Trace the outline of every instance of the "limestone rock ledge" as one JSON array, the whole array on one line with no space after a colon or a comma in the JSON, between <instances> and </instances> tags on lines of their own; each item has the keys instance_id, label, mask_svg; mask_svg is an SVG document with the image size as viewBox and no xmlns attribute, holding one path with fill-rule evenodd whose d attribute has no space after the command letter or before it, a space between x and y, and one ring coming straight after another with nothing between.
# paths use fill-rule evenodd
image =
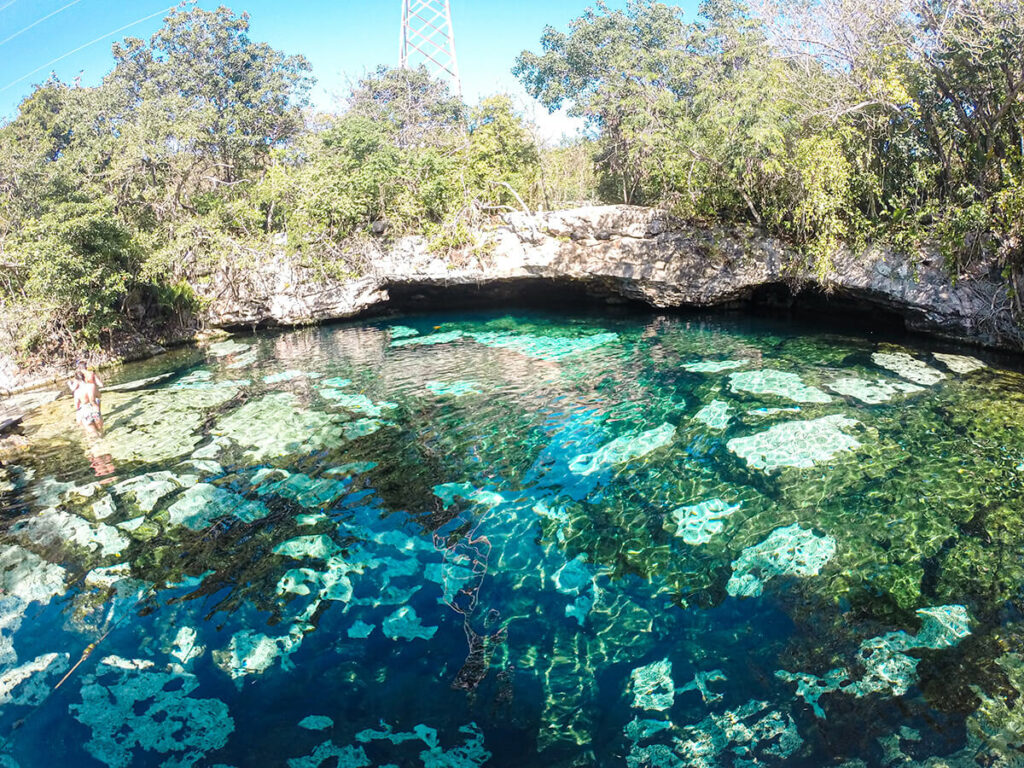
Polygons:
<instances>
[{"instance_id":1,"label":"limestone rock ledge","mask_svg":"<svg viewBox=\"0 0 1024 768\"><path fill-rule=\"evenodd\" d=\"M485 234L480 248L443 258L429 250L422 237L405 237L367 256L359 278L326 278L277 254L269 255L259 269L242 274L214 275L202 291L208 300L208 324L217 327L292 325L350 317L387 303L390 288L489 287L540 279L557 284L579 283L596 292L638 300L658 308L736 306L766 287L786 287L782 294L795 298L815 294L868 310L878 308L900 315L909 329L988 347L1024 350L1024 332L1013 315L1006 285L993 264L977 266L970 274L948 276L937 252L912 259L883 249L841 253L823 283L807 269L803 257L781 241L748 227L702 227L680 224L659 210L629 206L596 206L530 216L524 213L507 215L504 224Z\"/></svg>"}]
</instances>

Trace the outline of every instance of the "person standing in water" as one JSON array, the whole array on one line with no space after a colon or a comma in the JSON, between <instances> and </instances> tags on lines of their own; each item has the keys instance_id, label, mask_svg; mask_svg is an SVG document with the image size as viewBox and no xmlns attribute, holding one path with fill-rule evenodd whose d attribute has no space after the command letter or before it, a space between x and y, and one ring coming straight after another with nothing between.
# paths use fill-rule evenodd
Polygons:
<instances>
[{"instance_id":1,"label":"person standing in water","mask_svg":"<svg viewBox=\"0 0 1024 768\"><path fill-rule=\"evenodd\" d=\"M86 431L96 435L102 435L104 425L101 413L99 389L101 385L101 381L94 373L80 364L69 384L74 396L76 415L76 420Z\"/></svg>"}]
</instances>

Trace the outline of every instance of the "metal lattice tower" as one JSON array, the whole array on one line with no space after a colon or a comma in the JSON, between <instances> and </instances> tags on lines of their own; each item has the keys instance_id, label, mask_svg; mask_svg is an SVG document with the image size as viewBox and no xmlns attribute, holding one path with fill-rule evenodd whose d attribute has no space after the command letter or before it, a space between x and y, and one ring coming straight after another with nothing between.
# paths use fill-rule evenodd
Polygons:
<instances>
[{"instance_id":1,"label":"metal lattice tower","mask_svg":"<svg viewBox=\"0 0 1024 768\"><path fill-rule=\"evenodd\" d=\"M432 77L450 77L453 93L461 96L461 86L456 56L454 35L449 0L402 0L402 19L400 43L400 66L405 69L425 64Z\"/></svg>"}]
</instances>

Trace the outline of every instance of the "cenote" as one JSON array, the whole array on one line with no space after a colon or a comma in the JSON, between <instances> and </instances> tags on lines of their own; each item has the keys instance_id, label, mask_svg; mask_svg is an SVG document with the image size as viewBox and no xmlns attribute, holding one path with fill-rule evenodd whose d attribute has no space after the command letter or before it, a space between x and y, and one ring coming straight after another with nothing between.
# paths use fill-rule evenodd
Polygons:
<instances>
[{"instance_id":1,"label":"cenote","mask_svg":"<svg viewBox=\"0 0 1024 768\"><path fill-rule=\"evenodd\" d=\"M107 436L91 444L76 431L68 398L37 410L24 424L31 447L3 467L0 623L1 766L427 766L849 766L1014 764L1024 721L1022 636L1024 427L1022 376L970 351L892 343L782 322L722 317L501 313L419 315L233 338L124 369L121 380L170 374L138 390L104 392Z\"/></svg>"}]
</instances>

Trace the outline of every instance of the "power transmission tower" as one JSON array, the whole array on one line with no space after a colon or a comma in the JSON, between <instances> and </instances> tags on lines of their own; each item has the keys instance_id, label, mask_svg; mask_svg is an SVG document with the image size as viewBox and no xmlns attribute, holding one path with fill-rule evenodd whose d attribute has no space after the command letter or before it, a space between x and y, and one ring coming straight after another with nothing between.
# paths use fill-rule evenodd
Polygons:
<instances>
[{"instance_id":1,"label":"power transmission tower","mask_svg":"<svg viewBox=\"0 0 1024 768\"><path fill-rule=\"evenodd\" d=\"M461 95L461 85L457 63L454 37L449 0L402 0L402 19L400 43L400 66L405 69L425 64L432 77L450 77L453 91L456 95Z\"/></svg>"}]
</instances>

